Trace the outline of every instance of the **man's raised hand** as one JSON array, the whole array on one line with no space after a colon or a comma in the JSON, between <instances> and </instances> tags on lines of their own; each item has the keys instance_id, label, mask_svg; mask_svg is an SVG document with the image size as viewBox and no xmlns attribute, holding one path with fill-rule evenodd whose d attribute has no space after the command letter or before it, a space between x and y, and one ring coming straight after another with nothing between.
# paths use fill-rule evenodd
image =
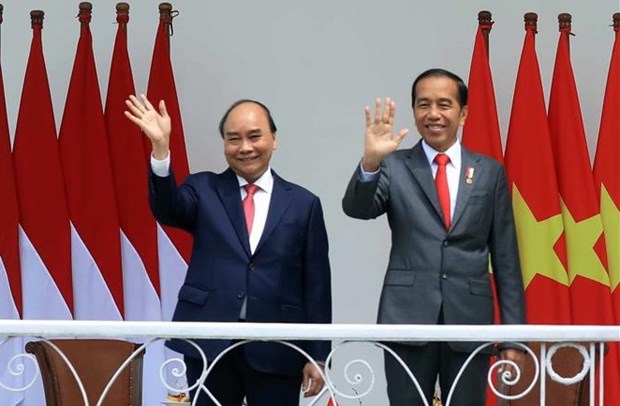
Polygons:
<instances>
[{"instance_id":1,"label":"man's raised hand","mask_svg":"<svg viewBox=\"0 0 620 406\"><path fill-rule=\"evenodd\" d=\"M136 97L131 94L125 103L128 108L124 113L127 118L139 127L152 143L153 149L153 156L158 159L165 159L168 155L169 145L169 141L171 130L171 121L166 108L165 103L162 99L159 103L159 113L152 105L145 95L140 95L142 102Z\"/></svg>"},{"instance_id":2,"label":"man's raised hand","mask_svg":"<svg viewBox=\"0 0 620 406\"><path fill-rule=\"evenodd\" d=\"M362 166L365 171L372 172L376 171L379 167L382 160L388 155L396 150L405 136L410 131L407 129L402 129L396 134L393 133L393 125L396 106L394 101L387 97L384 104L380 98L377 98L375 102L375 111L374 120L371 116L370 106L365 106L365 119L366 123L364 155L362 162Z\"/></svg>"}]
</instances>

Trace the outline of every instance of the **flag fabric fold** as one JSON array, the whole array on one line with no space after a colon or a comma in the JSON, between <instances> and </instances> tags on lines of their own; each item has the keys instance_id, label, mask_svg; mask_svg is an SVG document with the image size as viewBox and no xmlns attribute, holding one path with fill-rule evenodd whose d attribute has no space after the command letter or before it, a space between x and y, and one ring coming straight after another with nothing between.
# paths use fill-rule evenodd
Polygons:
<instances>
[{"instance_id":1,"label":"flag fabric fold","mask_svg":"<svg viewBox=\"0 0 620 406\"><path fill-rule=\"evenodd\" d=\"M605 243L598 199L596 195L576 85L570 59L569 42L571 31L570 22L566 20L566 15L560 15L560 32L551 87L548 117L561 202L561 210L565 233L572 320L574 324L610 325L614 323ZM616 345L610 345L608 354L605 358L605 404L620 404L620 395L617 383L620 377L616 352Z\"/></svg>"},{"instance_id":2,"label":"flag fabric fold","mask_svg":"<svg viewBox=\"0 0 620 406\"><path fill-rule=\"evenodd\" d=\"M123 290L120 251L120 233L110 158L97 74L92 46L92 37L89 25L91 18L90 10L82 6L90 3L81 3L79 18L81 30L59 135L60 152L72 229L72 253L75 300L75 314L77 319L110 320L122 319L124 312Z\"/></svg>"}]
</instances>

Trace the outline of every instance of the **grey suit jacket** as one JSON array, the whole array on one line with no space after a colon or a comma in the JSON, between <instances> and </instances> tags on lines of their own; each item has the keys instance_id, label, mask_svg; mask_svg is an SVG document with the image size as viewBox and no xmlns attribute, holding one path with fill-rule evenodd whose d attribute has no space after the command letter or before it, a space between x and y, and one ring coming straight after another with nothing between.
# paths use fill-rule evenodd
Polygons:
<instances>
[{"instance_id":1,"label":"grey suit jacket","mask_svg":"<svg viewBox=\"0 0 620 406\"><path fill-rule=\"evenodd\" d=\"M523 289L512 209L504 168L493 159L462 148L462 168L459 181L459 189L450 231L445 229L431 169L420 142L411 149L396 151L382 161L379 177L369 182L361 182L359 166L351 179L342 202L345 213L353 218L370 219L386 213L392 233L392 245L379 305L378 322L389 324L436 324L442 307L444 324L492 324L494 320L492 290L489 275L489 257L492 264L500 308L500 317L503 324L525 324ZM471 351L479 343L450 343L455 350ZM470 183L466 181L465 170L473 167L474 173Z\"/></svg>"}]
</instances>

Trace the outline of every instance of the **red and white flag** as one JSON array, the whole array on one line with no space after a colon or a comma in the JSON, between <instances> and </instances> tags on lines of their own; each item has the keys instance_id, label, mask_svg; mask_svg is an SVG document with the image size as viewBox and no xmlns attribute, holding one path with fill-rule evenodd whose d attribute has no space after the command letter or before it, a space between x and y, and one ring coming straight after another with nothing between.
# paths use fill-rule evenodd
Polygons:
<instances>
[{"instance_id":1,"label":"red and white flag","mask_svg":"<svg viewBox=\"0 0 620 406\"><path fill-rule=\"evenodd\" d=\"M72 229L72 261L76 319L109 320L119 320L123 318L124 307L120 249L120 232L106 130L92 45L92 38L89 25L91 18L90 3L81 3L79 15L81 30L59 135L60 152Z\"/></svg>"},{"instance_id":2,"label":"red and white flag","mask_svg":"<svg viewBox=\"0 0 620 406\"><path fill-rule=\"evenodd\" d=\"M33 37L22 90L13 151L21 223L20 250L23 298L23 319L72 319L73 297L71 268L70 227L57 142L56 129L49 86L43 54L41 33L43 19L32 18Z\"/></svg>"},{"instance_id":3,"label":"red and white flag","mask_svg":"<svg viewBox=\"0 0 620 406\"><path fill-rule=\"evenodd\" d=\"M170 144L171 156L171 163L177 183L181 183L189 173L182 122L170 54L170 33L172 18L169 4L164 3L160 4L160 20L156 36L149 78L147 94L150 101L157 105L160 100L164 100L171 119L172 129ZM177 301L177 295L186 273L192 242L191 236L184 231L174 228L164 226L159 229L158 237L162 310L163 320L171 320L173 311ZM145 138L145 149L150 160L151 150L151 144Z\"/></svg>"},{"instance_id":4,"label":"red and white flag","mask_svg":"<svg viewBox=\"0 0 620 406\"><path fill-rule=\"evenodd\" d=\"M17 320L21 318L22 308L22 296L19 253L19 213L9 132L1 64L0 67L0 228L0 319ZM9 372L16 369L16 362L24 362L19 358L14 358L19 354L23 353L23 339L18 337L9 339L0 335L0 381L4 386L16 389L24 388L23 375L14 375ZM13 392L0 388L2 403L11 406L20 404L24 398L24 394L18 391Z\"/></svg>"},{"instance_id":5,"label":"red and white flag","mask_svg":"<svg viewBox=\"0 0 620 406\"><path fill-rule=\"evenodd\" d=\"M112 57L105 109L105 120L109 143L121 233L121 252L126 320L140 320L161 321L161 311L158 255L157 248L157 225L149 207L147 176L147 161L144 154L142 134L139 128L129 121L123 114L126 107L124 102L130 94L135 94L134 83L127 45L127 24L129 20L128 6L123 6L120 2L117 6L117 33ZM165 361L163 341L149 345L144 358L143 395L143 405L157 405L165 398L167 393L159 377L159 370Z\"/></svg>"},{"instance_id":6,"label":"red and white flag","mask_svg":"<svg viewBox=\"0 0 620 406\"><path fill-rule=\"evenodd\" d=\"M25 74L16 128L13 155L21 224L19 236L23 307L22 319L72 319L73 297L71 267L70 226L64 188L51 98L42 47L42 33L43 13L31 13L33 34L28 62ZM25 405L40 405L45 403L41 379L34 376L32 366L26 364L25 383L35 379L36 386L25 392Z\"/></svg>"}]
</instances>

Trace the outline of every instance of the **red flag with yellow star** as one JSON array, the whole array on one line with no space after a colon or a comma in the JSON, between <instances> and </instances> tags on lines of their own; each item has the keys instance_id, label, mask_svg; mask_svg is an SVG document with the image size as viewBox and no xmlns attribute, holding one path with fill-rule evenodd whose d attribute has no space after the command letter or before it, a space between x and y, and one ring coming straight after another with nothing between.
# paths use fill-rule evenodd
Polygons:
<instances>
[{"instance_id":1,"label":"red flag with yellow star","mask_svg":"<svg viewBox=\"0 0 620 406\"><path fill-rule=\"evenodd\" d=\"M587 147L586 138L569 51L569 37L571 33L570 14L560 14L560 33L550 94L549 121L552 143L555 154L555 163L561 199L562 215L565 231L572 317L575 324L609 325L614 323L610 290L610 278L607 270L608 264L598 198L596 194ZM605 404L614 405L620 404L618 363L614 344L605 358Z\"/></svg>"},{"instance_id":2,"label":"red flag with yellow star","mask_svg":"<svg viewBox=\"0 0 620 406\"><path fill-rule=\"evenodd\" d=\"M619 116L620 108L620 13L616 13L614 23L615 37L602 112L594 168L594 175L596 194L600 200L600 209L605 237L613 305L616 324L620 324L620 189L620 165L620 120Z\"/></svg>"},{"instance_id":3,"label":"red flag with yellow star","mask_svg":"<svg viewBox=\"0 0 620 406\"><path fill-rule=\"evenodd\" d=\"M571 324L571 319L567 272L565 268L566 256L563 234L563 225L550 136L539 66L535 48L536 22L525 26L526 32L516 81L508 133L505 160L513 204L519 247L519 252L525 290L528 322L535 324Z\"/></svg>"}]
</instances>

